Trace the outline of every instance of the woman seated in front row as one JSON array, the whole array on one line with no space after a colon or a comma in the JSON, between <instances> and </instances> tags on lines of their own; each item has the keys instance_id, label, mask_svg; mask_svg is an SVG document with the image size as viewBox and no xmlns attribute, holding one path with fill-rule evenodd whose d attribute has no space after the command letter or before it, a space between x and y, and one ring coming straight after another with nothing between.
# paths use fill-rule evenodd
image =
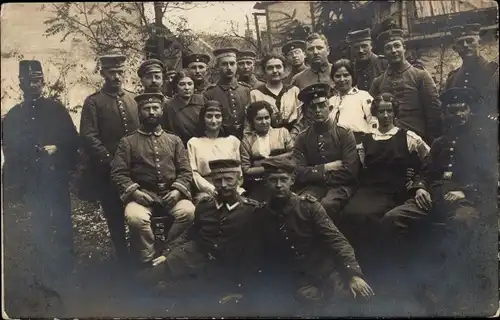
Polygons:
<instances>
[{"instance_id":1,"label":"woman seated in front row","mask_svg":"<svg viewBox=\"0 0 500 320\"><path fill-rule=\"evenodd\" d=\"M222 106L220 102L211 100L206 102L204 106L200 111L198 122L197 136L190 139L187 144L188 157L193 171L193 180L194 184L193 197L193 202L195 205L204 197L216 195L215 186L211 183L209 161L221 159L233 159L240 160L240 140L234 136L226 134L222 126L223 121ZM239 187L238 191L241 195L245 190Z\"/></svg>"},{"instance_id":2,"label":"woman seated in front row","mask_svg":"<svg viewBox=\"0 0 500 320\"><path fill-rule=\"evenodd\" d=\"M290 155L293 147L293 141L287 129L283 127L279 128L271 128L271 116L273 112L272 106L266 101L258 101L252 103L247 107L246 116L251 130L245 133L240 146L241 164L244 175L244 186L248 197L259 201L263 201L267 198L265 185L262 180L264 169L260 164L261 160L273 157L285 157Z\"/></svg>"}]
</instances>

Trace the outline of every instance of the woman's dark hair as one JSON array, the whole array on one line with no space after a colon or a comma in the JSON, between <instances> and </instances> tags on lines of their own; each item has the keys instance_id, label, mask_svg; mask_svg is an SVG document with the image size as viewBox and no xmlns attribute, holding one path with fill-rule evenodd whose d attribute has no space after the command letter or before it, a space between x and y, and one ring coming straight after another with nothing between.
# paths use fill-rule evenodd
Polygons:
<instances>
[{"instance_id":1,"label":"woman's dark hair","mask_svg":"<svg viewBox=\"0 0 500 320\"><path fill-rule=\"evenodd\" d=\"M223 106L219 101L211 100L210 100L205 102L204 106L201 108L198 119L196 133L197 131L197 137L206 137L205 114L206 116L207 111L217 109L219 109L222 114L223 121L224 119ZM226 137L230 135L225 132L225 131L223 127L221 127L218 138L219 137Z\"/></svg>"},{"instance_id":2,"label":"woman's dark hair","mask_svg":"<svg viewBox=\"0 0 500 320\"><path fill-rule=\"evenodd\" d=\"M172 89L173 93L177 93L177 88L178 84L182 79L187 77L188 78L192 79L190 73L186 70L177 71L172 81Z\"/></svg>"},{"instance_id":3,"label":"woman's dark hair","mask_svg":"<svg viewBox=\"0 0 500 320\"><path fill-rule=\"evenodd\" d=\"M334 76L334 75L340 68L345 67L348 73L351 75L352 79L352 85L353 87L357 85L357 80L356 75L354 71L353 66L350 60L346 59L339 59L333 63L331 70L330 77L333 82Z\"/></svg>"},{"instance_id":4,"label":"woman's dark hair","mask_svg":"<svg viewBox=\"0 0 500 320\"><path fill-rule=\"evenodd\" d=\"M251 129L254 130L254 120L257 114L260 110L265 109L269 112L269 115L272 116L273 114L273 109L271 105L266 101L258 101L251 103L247 108L246 113L246 117Z\"/></svg>"},{"instance_id":5,"label":"woman's dark hair","mask_svg":"<svg viewBox=\"0 0 500 320\"><path fill-rule=\"evenodd\" d=\"M377 96L376 96L372 103L370 110L372 116L376 116L381 102L387 102L391 103L393 111L395 118L399 117L398 116L399 110L399 103L392 94L388 93L383 93Z\"/></svg>"},{"instance_id":6,"label":"woman's dark hair","mask_svg":"<svg viewBox=\"0 0 500 320\"><path fill-rule=\"evenodd\" d=\"M281 55L276 53L266 53L262 59L261 58L260 65L261 69L264 73L265 74L266 69L266 65L269 60L274 59L278 59L282 61L284 69L285 68L286 68L287 63L285 58Z\"/></svg>"}]
</instances>

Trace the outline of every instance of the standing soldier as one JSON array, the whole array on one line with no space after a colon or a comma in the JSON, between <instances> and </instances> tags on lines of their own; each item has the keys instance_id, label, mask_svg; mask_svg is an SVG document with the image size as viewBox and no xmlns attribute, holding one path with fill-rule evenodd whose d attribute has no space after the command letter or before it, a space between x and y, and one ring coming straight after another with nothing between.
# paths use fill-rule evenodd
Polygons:
<instances>
[{"instance_id":1,"label":"standing soldier","mask_svg":"<svg viewBox=\"0 0 500 320\"><path fill-rule=\"evenodd\" d=\"M176 70L174 69L168 69L170 70L166 70L165 73L164 82L162 90L163 94L168 98L172 98L174 94L173 91L172 82L174 77L176 73Z\"/></svg>"},{"instance_id":2,"label":"standing soldier","mask_svg":"<svg viewBox=\"0 0 500 320\"><path fill-rule=\"evenodd\" d=\"M251 51L238 51L237 56L237 65L238 81L243 82L249 85L253 90L265 84L264 82L256 78L254 72L256 56L256 53Z\"/></svg>"},{"instance_id":3,"label":"standing soldier","mask_svg":"<svg viewBox=\"0 0 500 320\"><path fill-rule=\"evenodd\" d=\"M206 54L200 54L194 53L184 57L183 62L183 68L188 69L191 77L193 79L195 87L195 93L201 94L205 91L207 87L211 85L207 80L208 64L210 61L210 57Z\"/></svg>"},{"instance_id":4,"label":"standing soldier","mask_svg":"<svg viewBox=\"0 0 500 320\"><path fill-rule=\"evenodd\" d=\"M326 83L334 89L334 83L330 76L332 64L327 60L330 53L328 42L325 36L321 34L313 33L306 38L306 52L310 67L295 75L292 79L291 84L297 86L301 90L310 85L317 83Z\"/></svg>"},{"instance_id":5,"label":"standing soldier","mask_svg":"<svg viewBox=\"0 0 500 320\"><path fill-rule=\"evenodd\" d=\"M386 92L391 93L399 102L399 113L397 125L401 128L413 131L423 138L426 143L430 145L434 139L440 136L441 132L441 118L442 112L436 86L431 76L426 70L422 70L414 67L406 60L405 55L406 50L403 35L403 30L397 29L390 29L381 33L378 38L380 42L384 47L384 52L389 64L387 70L373 80L369 94L374 97Z\"/></svg>"},{"instance_id":6,"label":"standing soldier","mask_svg":"<svg viewBox=\"0 0 500 320\"><path fill-rule=\"evenodd\" d=\"M13 192L13 196L23 202L30 217L32 243L35 249L36 260L27 262L27 270L33 268L34 282L37 286L41 285L58 291L56 281L64 279L72 269L73 253L73 240L71 214L71 204L69 188L69 171L74 168L78 147L78 134L66 108L60 102L41 96L45 84L41 63L36 60L22 60L19 64L19 73L20 87L24 94L23 102L15 106L8 112L3 121L3 145L5 158L4 183L5 189ZM16 226L7 226L8 229Z\"/></svg>"},{"instance_id":7,"label":"standing soldier","mask_svg":"<svg viewBox=\"0 0 500 320\"><path fill-rule=\"evenodd\" d=\"M345 41L350 45L351 54L353 58L355 78L357 79L357 85L358 89L368 91L370 88L372 81L383 72L384 72L387 66L387 62L383 59L372 52L372 42L370 29L365 29L361 30L355 31L349 33Z\"/></svg>"},{"instance_id":8,"label":"standing soldier","mask_svg":"<svg viewBox=\"0 0 500 320\"><path fill-rule=\"evenodd\" d=\"M245 117L245 109L250 103L250 96L251 86L243 82L236 81L237 59L237 54L238 50L235 48L223 48L215 50L213 53L216 58L216 62L219 69L220 78L217 84L212 85L207 88L204 93L205 100L212 100L219 101L223 107L223 116L224 120L223 127L226 133L241 139L243 135L243 129Z\"/></svg>"},{"instance_id":9,"label":"standing soldier","mask_svg":"<svg viewBox=\"0 0 500 320\"><path fill-rule=\"evenodd\" d=\"M145 93L160 92L163 87L164 81L163 75L164 71L164 64L160 60L154 59L150 59L143 62L140 66L137 72L139 77Z\"/></svg>"},{"instance_id":10,"label":"standing soldier","mask_svg":"<svg viewBox=\"0 0 500 320\"><path fill-rule=\"evenodd\" d=\"M110 164L113 158L118 144L121 138L139 128L138 110L133 94L124 91L122 84L126 57L122 55L108 55L100 57L101 69L101 74L105 82L102 89L86 98L83 106L80 127L80 132L83 142L84 149L89 158L88 173L93 175L95 179L94 185L88 186L98 190L97 195L101 203L117 256L121 260L127 258L127 247L125 236L124 208L116 189L111 183L110 176Z\"/></svg>"},{"instance_id":11,"label":"standing soldier","mask_svg":"<svg viewBox=\"0 0 500 320\"><path fill-rule=\"evenodd\" d=\"M290 84L293 77L297 74L303 71L307 68L305 64L305 55L306 45L305 41L297 40L293 40L284 44L282 48L282 54L286 57L288 64L292 67L287 77L283 81L284 84Z\"/></svg>"}]
</instances>

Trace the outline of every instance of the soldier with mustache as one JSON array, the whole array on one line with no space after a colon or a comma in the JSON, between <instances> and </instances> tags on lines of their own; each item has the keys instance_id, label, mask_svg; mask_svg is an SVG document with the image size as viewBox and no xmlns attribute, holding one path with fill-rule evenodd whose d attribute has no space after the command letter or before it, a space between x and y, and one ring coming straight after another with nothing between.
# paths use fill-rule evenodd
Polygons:
<instances>
[{"instance_id":1,"label":"soldier with mustache","mask_svg":"<svg viewBox=\"0 0 500 320\"><path fill-rule=\"evenodd\" d=\"M205 91L207 87L211 85L207 79L208 65L210 61L210 56L203 54L194 53L184 57L182 64L185 69L189 70L190 75L194 82L195 88L195 93L201 94Z\"/></svg>"},{"instance_id":2,"label":"soldier with mustache","mask_svg":"<svg viewBox=\"0 0 500 320\"><path fill-rule=\"evenodd\" d=\"M145 93L160 92L164 84L164 64L160 60L154 59L150 59L143 62L138 69L137 74L139 77Z\"/></svg>"},{"instance_id":3,"label":"soldier with mustache","mask_svg":"<svg viewBox=\"0 0 500 320\"><path fill-rule=\"evenodd\" d=\"M237 55L237 63L238 81L247 83L249 85L254 89L259 87L265 83L257 78L254 73L256 53L252 51L239 51Z\"/></svg>"}]
</instances>

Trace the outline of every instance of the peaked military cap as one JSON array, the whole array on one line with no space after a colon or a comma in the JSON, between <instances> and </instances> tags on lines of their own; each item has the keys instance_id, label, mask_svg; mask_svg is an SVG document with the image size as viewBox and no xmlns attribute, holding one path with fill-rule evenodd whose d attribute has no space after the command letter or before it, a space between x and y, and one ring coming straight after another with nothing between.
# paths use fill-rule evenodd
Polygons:
<instances>
[{"instance_id":1,"label":"peaked military cap","mask_svg":"<svg viewBox=\"0 0 500 320\"><path fill-rule=\"evenodd\" d=\"M164 65L160 60L156 59L151 59L144 61L140 66L137 72L138 76L141 77L149 73L158 72L162 72L163 74L164 69Z\"/></svg>"},{"instance_id":2,"label":"peaked military cap","mask_svg":"<svg viewBox=\"0 0 500 320\"><path fill-rule=\"evenodd\" d=\"M43 72L41 63L37 60L21 60L19 63L19 78L21 79L25 79L43 78Z\"/></svg>"},{"instance_id":3,"label":"peaked military cap","mask_svg":"<svg viewBox=\"0 0 500 320\"><path fill-rule=\"evenodd\" d=\"M449 29L450 32L452 36L455 40L457 40L464 37L473 36L479 36L481 25L479 24L466 24L468 25L458 26L454 26Z\"/></svg>"},{"instance_id":4,"label":"peaked military cap","mask_svg":"<svg viewBox=\"0 0 500 320\"><path fill-rule=\"evenodd\" d=\"M404 31L401 29L390 29L383 32L378 36L377 40L382 44L392 41L397 40L404 40Z\"/></svg>"},{"instance_id":5,"label":"peaked military cap","mask_svg":"<svg viewBox=\"0 0 500 320\"><path fill-rule=\"evenodd\" d=\"M443 105L448 105L454 103L465 103L470 104L479 101L479 93L475 90L471 88L465 87L453 87L443 92L439 97Z\"/></svg>"},{"instance_id":6,"label":"peaked military cap","mask_svg":"<svg viewBox=\"0 0 500 320\"><path fill-rule=\"evenodd\" d=\"M99 58L101 67L101 69L121 69L125 67L126 56L118 54L113 54L111 55L104 55Z\"/></svg>"},{"instance_id":7,"label":"peaked military cap","mask_svg":"<svg viewBox=\"0 0 500 320\"><path fill-rule=\"evenodd\" d=\"M166 76L173 75L177 73L178 72L174 69L170 69L165 72Z\"/></svg>"},{"instance_id":8,"label":"peaked military cap","mask_svg":"<svg viewBox=\"0 0 500 320\"><path fill-rule=\"evenodd\" d=\"M238 61L243 60L255 60L257 56L257 55L255 52L251 51L238 51L237 54L237 59Z\"/></svg>"},{"instance_id":9,"label":"peaked military cap","mask_svg":"<svg viewBox=\"0 0 500 320\"><path fill-rule=\"evenodd\" d=\"M289 158L285 157L279 157L275 158L270 158L266 159L261 162L261 165L266 173L294 173L296 170L296 165L294 161Z\"/></svg>"},{"instance_id":10,"label":"peaked military cap","mask_svg":"<svg viewBox=\"0 0 500 320\"><path fill-rule=\"evenodd\" d=\"M200 53L194 53L192 54L186 55L183 59L182 66L183 64L183 68L188 68L190 63L197 62L201 62L207 64L209 63L211 59L209 55Z\"/></svg>"},{"instance_id":11,"label":"peaked military cap","mask_svg":"<svg viewBox=\"0 0 500 320\"><path fill-rule=\"evenodd\" d=\"M238 49L237 49L233 47L228 47L226 48L222 48L216 49L213 51L213 55L218 59L225 57L231 56L233 57L237 57Z\"/></svg>"},{"instance_id":12,"label":"peaked military cap","mask_svg":"<svg viewBox=\"0 0 500 320\"><path fill-rule=\"evenodd\" d=\"M234 172L240 172L241 168L240 167L241 164L239 160L233 159L216 159L218 160L213 160L208 162L212 175L213 173Z\"/></svg>"},{"instance_id":13,"label":"peaked military cap","mask_svg":"<svg viewBox=\"0 0 500 320\"><path fill-rule=\"evenodd\" d=\"M306 49L306 42L301 40L291 40L283 45L282 48L282 54L285 55L286 55L291 51L295 49L302 49L304 52Z\"/></svg>"},{"instance_id":14,"label":"peaked military cap","mask_svg":"<svg viewBox=\"0 0 500 320\"><path fill-rule=\"evenodd\" d=\"M346 43L350 44L363 41L370 41L372 40L371 35L371 31L367 27L367 29L352 31L354 32L349 32L346 38Z\"/></svg>"},{"instance_id":15,"label":"peaked military cap","mask_svg":"<svg viewBox=\"0 0 500 320\"><path fill-rule=\"evenodd\" d=\"M327 101L329 96L331 92L331 86L325 83L317 83L308 86L304 88L299 92L298 99L305 104L314 103L318 103L322 102Z\"/></svg>"},{"instance_id":16,"label":"peaked military cap","mask_svg":"<svg viewBox=\"0 0 500 320\"><path fill-rule=\"evenodd\" d=\"M151 103L163 104L164 100L164 97L162 93L156 92L153 92L149 93L143 93L138 95L134 98L137 103L138 107Z\"/></svg>"}]
</instances>

